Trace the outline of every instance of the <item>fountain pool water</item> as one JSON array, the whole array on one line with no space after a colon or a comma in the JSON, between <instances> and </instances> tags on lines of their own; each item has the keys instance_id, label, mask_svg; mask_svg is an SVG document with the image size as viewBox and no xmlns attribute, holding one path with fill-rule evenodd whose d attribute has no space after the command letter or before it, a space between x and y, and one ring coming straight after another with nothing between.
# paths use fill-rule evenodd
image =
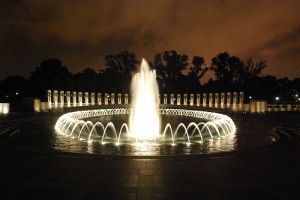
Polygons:
<instances>
[{"instance_id":1,"label":"fountain pool water","mask_svg":"<svg viewBox=\"0 0 300 200\"><path fill-rule=\"evenodd\" d=\"M132 90L133 102L131 108L103 109L72 112L62 115L58 120L55 126L56 132L65 135L81 140L85 140L89 142L94 141L99 141L103 144L108 143L114 143L118 145L127 144L168 144L173 145L185 143L189 146L192 143L200 143L204 141L210 141L235 134L236 128L234 123L231 118L225 115L217 113L194 110L178 109L159 109L158 89L155 70L151 71L144 58L141 65L140 71L133 76L132 85ZM104 120L104 117L123 116L122 120L117 122ZM172 119L169 123L170 116L175 117L180 120L177 124L171 123L176 120ZM164 124L162 122L161 117L165 117ZM126 122L129 115L129 126Z\"/></svg>"}]
</instances>

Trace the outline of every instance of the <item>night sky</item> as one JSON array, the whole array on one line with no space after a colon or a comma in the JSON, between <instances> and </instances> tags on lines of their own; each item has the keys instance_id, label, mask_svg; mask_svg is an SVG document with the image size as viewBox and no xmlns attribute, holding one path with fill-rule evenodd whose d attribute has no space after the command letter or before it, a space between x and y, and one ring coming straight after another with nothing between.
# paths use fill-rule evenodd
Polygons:
<instances>
[{"instance_id":1,"label":"night sky","mask_svg":"<svg viewBox=\"0 0 300 200\"><path fill-rule=\"evenodd\" d=\"M175 50L179 53L188 55L191 59L194 55L203 56L209 65L211 58L221 52L226 51L245 60L250 57L267 60L268 67L263 71L263 75L270 74L282 79L286 76L291 79L300 77L300 0L221 0L148 0L96 0L81 1L71 0L58 1L44 0L0 0L0 80L10 75L21 75L27 77L44 59L59 58L72 73L81 71L88 66L97 71L104 68L104 56L108 54L116 54L126 50L136 53L139 59L143 57L151 61L155 54L167 50ZM212 76L212 71L205 76L206 80Z\"/></svg>"}]
</instances>

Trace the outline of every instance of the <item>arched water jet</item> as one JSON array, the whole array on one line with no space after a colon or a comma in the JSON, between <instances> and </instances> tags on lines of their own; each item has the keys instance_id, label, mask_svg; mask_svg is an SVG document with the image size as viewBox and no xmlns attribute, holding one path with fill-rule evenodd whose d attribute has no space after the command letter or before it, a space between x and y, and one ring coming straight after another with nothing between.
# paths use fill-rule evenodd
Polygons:
<instances>
[{"instance_id":1,"label":"arched water jet","mask_svg":"<svg viewBox=\"0 0 300 200\"><path fill-rule=\"evenodd\" d=\"M117 140L117 134L114 124L111 122L109 122L106 126L102 137L101 142L103 142L104 138L104 137L107 132L106 133L107 128L111 128L113 131L115 135L115 139Z\"/></svg>"},{"instance_id":2,"label":"arched water jet","mask_svg":"<svg viewBox=\"0 0 300 200\"><path fill-rule=\"evenodd\" d=\"M88 139L89 141L90 139L94 129L96 129L97 126L100 126L102 129L104 134L104 132L105 128L103 124L100 122L96 122L91 131L90 132Z\"/></svg>"}]
</instances>

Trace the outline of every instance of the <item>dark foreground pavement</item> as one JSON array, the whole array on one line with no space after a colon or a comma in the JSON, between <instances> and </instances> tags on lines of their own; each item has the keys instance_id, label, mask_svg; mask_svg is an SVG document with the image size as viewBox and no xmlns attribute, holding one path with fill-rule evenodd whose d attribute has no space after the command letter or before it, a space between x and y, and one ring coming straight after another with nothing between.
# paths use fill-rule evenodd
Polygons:
<instances>
[{"instance_id":1,"label":"dark foreground pavement","mask_svg":"<svg viewBox=\"0 0 300 200\"><path fill-rule=\"evenodd\" d=\"M279 134L282 139L277 143L269 146L237 152L194 156L160 157L143 157L99 156L65 153L45 152L28 149L14 144L10 144L9 139L11 132L6 128L3 122L0 132L0 199L135 199L268 199L300 199L300 145L299 141L300 128L297 124L293 126L282 125Z\"/></svg>"}]
</instances>

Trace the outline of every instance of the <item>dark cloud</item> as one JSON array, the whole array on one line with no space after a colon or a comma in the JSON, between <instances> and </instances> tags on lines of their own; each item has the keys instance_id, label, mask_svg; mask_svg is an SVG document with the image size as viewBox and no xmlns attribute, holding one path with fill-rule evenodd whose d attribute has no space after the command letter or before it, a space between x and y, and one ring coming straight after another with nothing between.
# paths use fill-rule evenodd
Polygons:
<instances>
[{"instance_id":1,"label":"dark cloud","mask_svg":"<svg viewBox=\"0 0 300 200\"><path fill-rule=\"evenodd\" d=\"M208 64L211 58L221 52L226 51L233 55L239 56L244 60L251 56L257 59L267 59L269 67L265 69L265 74L272 74L281 77L287 76L291 78L300 77L299 67L299 38L300 16L298 9L300 5L300 1L294 0L283 1L279 0L250 1L232 0L228 1L214 0L210 1L188 0L184 1L176 0L153 1L149 0L125 0L111 1L91 0L87 1L75 0L58 1L54 0L26 0L18 1L0 1L0 50L1 70L0 79L10 75L22 74L26 76L38 66L42 60L55 57L61 59L66 66L73 72L81 71L86 67L93 67L96 71L104 67L104 56L108 54L115 54L125 50L133 51L141 58L153 59L155 53L173 49L183 54L204 56Z\"/></svg>"}]
</instances>

